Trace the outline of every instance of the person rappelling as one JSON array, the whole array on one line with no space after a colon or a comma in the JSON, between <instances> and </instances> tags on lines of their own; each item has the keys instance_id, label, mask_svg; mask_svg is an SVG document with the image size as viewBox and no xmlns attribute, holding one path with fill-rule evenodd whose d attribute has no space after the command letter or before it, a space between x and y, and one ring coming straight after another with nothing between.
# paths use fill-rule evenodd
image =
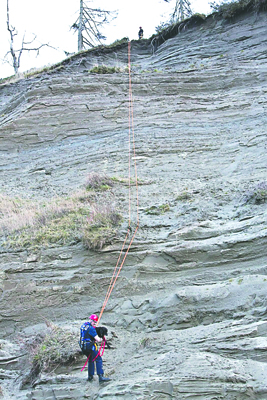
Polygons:
<instances>
[{"instance_id":1,"label":"person rappelling","mask_svg":"<svg viewBox=\"0 0 267 400\"><path fill-rule=\"evenodd\" d=\"M98 317L96 314L92 314L87 322L83 323L80 329L80 340L79 344L83 354L87 356L88 368L88 381L92 381L94 376L94 369L95 371L94 363L95 361L96 365L97 374L99 377L99 383L106 382L112 380L110 378L104 377L103 363L102 358L100 354L101 346L99 352L96 342L101 342L105 344L105 336L101 337L97 334L97 329L101 329L101 328L95 328L98 321ZM107 332L106 328L102 327L105 331ZM85 364L82 370L83 370L86 364Z\"/></svg>"},{"instance_id":2,"label":"person rappelling","mask_svg":"<svg viewBox=\"0 0 267 400\"><path fill-rule=\"evenodd\" d=\"M102 357L104 350L106 344L109 349L109 345L106 342L105 335L107 335L107 328L103 327L97 327L97 325L100 321L115 284L118 278L134 239L139 228L139 208L138 185L138 179L137 174L135 144L133 113L133 103L131 77L131 41L128 42L129 90L129 115L132 115L129 119L129 147L133 153L129 152L129 184L131 181L131 159L133 158L134 162L135 172L136 209L136 225L134 231L131 225L131 197L129 193L129 223L127 232L115 267L110 282L99 317L95 314L92 314L87 322L83 323L80 329L80 347L83 353L87 356L87 360L82 369L82 372L88 361L88 381L92 381L94 374L94 362L96 362L97 375L99 376L99 382L109 382L111 379L104 376ZM104 338L98 352L96 342L101 342L101 338ZM142 39L143 35L143 30L140 26L139 35L139 39ZM128 240L127 248L125 248L127 240ZM122 257L123 252L124 252L124 256Z\"/></svg>"}]
</instances>

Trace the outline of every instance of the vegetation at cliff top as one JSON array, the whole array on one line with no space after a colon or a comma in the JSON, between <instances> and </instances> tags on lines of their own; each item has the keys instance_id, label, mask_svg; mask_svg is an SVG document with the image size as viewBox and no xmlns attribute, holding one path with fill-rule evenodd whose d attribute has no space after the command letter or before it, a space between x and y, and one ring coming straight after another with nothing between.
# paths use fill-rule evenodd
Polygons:
<instances>
[{"instance_id":1,"label":"vegetation at cliff top","mask_svg":"<svg viewBox=\"0 0 267 400\"><path fill-rule=\"evenodd\" d=\"M126 37L123 37L125 38L119 39L108 45L100 45L71 55L57 64L50 66L46 66L40 69L35 69L16 75L5 78L0 78L0 84L10 83L20 79L30 78L41 74L45 72L49 74L52 73L63 70L67 67L70 61L74 58L90 52L99 51L108 51L128 42L130 38ZM210 5L213 13L217 13L219 18L230 19L246 12L258 12L267 10L267 0L241 0L237 1L228 2L222 1L213 1ZM185 26L190 27L190 22L194 25L195 21L204 21L207 15L197 13L186 19L186 20L173 23L165 22L156 27L156 32L149 40L153 42L154 39L160 35L164 37L164 41L178 34ZM117 70L109 73L122 72ZM105 73L103 72L93 71L96 73ZM112 66L107 68L113 68ZM95 67L98 68L102 67Z\"/></svg>"},{"instance_id":2,"label":"vegetation at cliff top","mask_svg":"<svg viewBox=\"0 0 267 400\"><path fill-rule=\"evenodd\" d=\"M267 10L267 0L251 0L225 1L214 1L209 4L211 8L213 13L216 13L219 18L226 19L230 19L235 17L243 13L256 12L263 11ZM183 29L188 28L198 22L201 23L207 18L205 14L196 13L182 21L172 22L165 22L156 27L156 34L152 35L152 40L158 37L163 37L164 41L177 35Z\"/></svg>"},{"instance_id":3,"label":"vegetation at cliff top","mask_svg":"<svg viewBox=\"0 0 267 400\"><path fill-rule=\"evenodd\" d=\"M255 11L257 12L265 10L267 10L267 0L241 0L237 1L225 2L223 1L219 2L215 1L210 4L211 7L213 11L218 13L218 15L225 19L229 19L234 17L244 12L251 12Z\"/></svg>"},{"instance_id":4,"label":"vegetation at cliff top","mask_svg":"<svg viewBox=\"0 0 267 400\"><path fill-rule=\"evenodd\" d=\"M4 246L12 248L24 248L47 247L53 245L76 244L74 243L82 242L86 248L96 250L112 242L116 236L118 228L122 220L122 218L114 204L104 195L103 190L108 190L111 186L107 185L107 177L95 174L87 179L86 186L87 188L73 194L66 198L59 197L48 200L36 201L23 198L12 198L4 195L0 195L0 231L4 238ZM94 188L90 187L88 182L94 183Z\"/></svg>"}]
</instances>

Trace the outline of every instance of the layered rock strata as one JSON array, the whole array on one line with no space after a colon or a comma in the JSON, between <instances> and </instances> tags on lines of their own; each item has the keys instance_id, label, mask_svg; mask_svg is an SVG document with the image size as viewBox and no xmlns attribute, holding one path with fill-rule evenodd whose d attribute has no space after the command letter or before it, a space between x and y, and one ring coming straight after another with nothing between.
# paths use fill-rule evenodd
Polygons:
<instances>
[{"instance_id":1,"label":"layered rock strata","mask_svg":"<svg viewBox=\"0 0 267 400\"><path fill-rule=\"evenodd\" d=\"M59 368L53 375L41 376L33 388L19 390L14 380L20 381L21 370L15 338L42 331L44 318L49 318L61 325L73 326L78 331L79 325L91 310L100 310L128 225L123 223L117 241L99 252L88 251L80 244L31 250L1 249L1 345L0 368L4 398L31 399L118 399L263 399L267 398L266 365L267 221L266 199L257 202L254 195L262 182L267 182L266 121L267 92L266 77L266 13L245 15L230 23L210 17L201 25L181 32L153 51L150 41L132 42L132 83L138 178L143 184L139 186L140 228L103 316L103 321L118 337L114 342L115 349L105 352L106 371L114 379L106 388L87 384L79 365ZM0 87L1 194L39 199L68 195L83 186L88 172L99 171L110 176L128 177L128 102L127 43L114 49L84 53L65 61L61 69ZM127 187L118 184L112 190L127 221ZM93 66L102 64L119 67L122 73L102 75L88 73ZM132 227L137 222L133 216Z\"/></svg>"}]
</instances>

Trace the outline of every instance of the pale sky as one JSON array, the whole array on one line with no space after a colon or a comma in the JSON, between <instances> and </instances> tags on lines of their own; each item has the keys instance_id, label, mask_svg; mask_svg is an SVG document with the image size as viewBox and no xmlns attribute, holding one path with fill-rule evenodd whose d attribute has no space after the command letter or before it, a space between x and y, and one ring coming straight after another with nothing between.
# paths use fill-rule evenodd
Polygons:
<instances>
[{"instance_id":1,"label":"pale sky","mask_svg":"<svg viewBox=\"0 0 267 400\"><path fill-rule=\"evenodd\" d=\"M33 34L37 35L36 46L42 43L48 43L56 49L42 48L38 57L32 52L23 52L21 59L21 65L20 72L28 70L32 68L40 68L47 65L51 65L60 61L66 57L64 51L72 53L77 51L77 33L70 31L70 27L75 21L78 15L79 5L79 0L9 0L10 16L10 25L14 26L19 34L16 36L17 50L21 47L22 36L25 32L25 38L28 42L33 38ZM87 5L91 7L100 8L112 11L117 10L118 14L117 18L108 25L102 32L108 38L102 44L109 44L124 37L129 37L130 40L138 38L139 25L144 28L144 38L148 38L155 33L155 27L168 20L169 16L174 9L175 5L175 0L171 0L167 3L161 0L87 0ZM10 65L3 63L3 59L9 48L9 42L10 36L7 30L6 17L6 0L0 0L0 79L14 74L14 70ZM211 0L190 0L193 13L203 13L207 15L211 12L209 5Z\"/></svg>"}]
</instances>

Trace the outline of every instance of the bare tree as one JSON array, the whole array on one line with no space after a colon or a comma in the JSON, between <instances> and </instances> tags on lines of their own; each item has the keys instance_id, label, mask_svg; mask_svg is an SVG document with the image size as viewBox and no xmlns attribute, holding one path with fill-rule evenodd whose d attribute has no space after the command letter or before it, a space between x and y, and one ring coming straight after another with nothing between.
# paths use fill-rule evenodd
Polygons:
<instances>
[{"instance_id":1,"label":"bare tree","mask_svg":"<svg viewBox=\"0 0 267 400\"><path fill-rule=\"evenodd\" d=\"M176 0L176 3L174 11L171 18L173 22L174 21L182 21L186 18L190 17L192 14L191 5L189 0ZM165 2L169 2L171 0L164 0Z\"/></svg>"},{"instance_id":2,"label":"bare tree","mask_svg":"<svg viewBox=\"0 0 267 400\"><path fill-rule=\"evenodd\" d=\"M15 51L15 47L14 40L18 33L14 27L10 25L9 8L9 0L7 0L7 29L10 35L10 49L6 54L4 58L5 59L6 59L9 64L13 66L15 74L17 74L20 67L20 63L22 54L25 51L35 51L39 56L39 52L42 47L46 46L51 47L49 44L41 44L40 46L36 47L28 47L28 46L33 44L36 39L36 35L34 35L33 39L27 42L25 40L25 33L24 33L21 44L20 49L16 50ZM8 57L10 54L12 58L12 62L8 62Z\"/></svg>"},{"instance_id":3,"label":"bare tree","mask_svg":"<svg viewBox=\"0 0 267 400\"><path fill-rule=\"evenodd\" d=\"M79 16L71 28L78 32L78 52L87 47L95 47L96 44L102 44L101 41L107 38L100 33L100 28L105 24L110 22L109 18L113 18L114 12L98 9L100 8L91 8L86 5L85 0L80 0L80 7Z\"/></svg>"}]
</instances>

